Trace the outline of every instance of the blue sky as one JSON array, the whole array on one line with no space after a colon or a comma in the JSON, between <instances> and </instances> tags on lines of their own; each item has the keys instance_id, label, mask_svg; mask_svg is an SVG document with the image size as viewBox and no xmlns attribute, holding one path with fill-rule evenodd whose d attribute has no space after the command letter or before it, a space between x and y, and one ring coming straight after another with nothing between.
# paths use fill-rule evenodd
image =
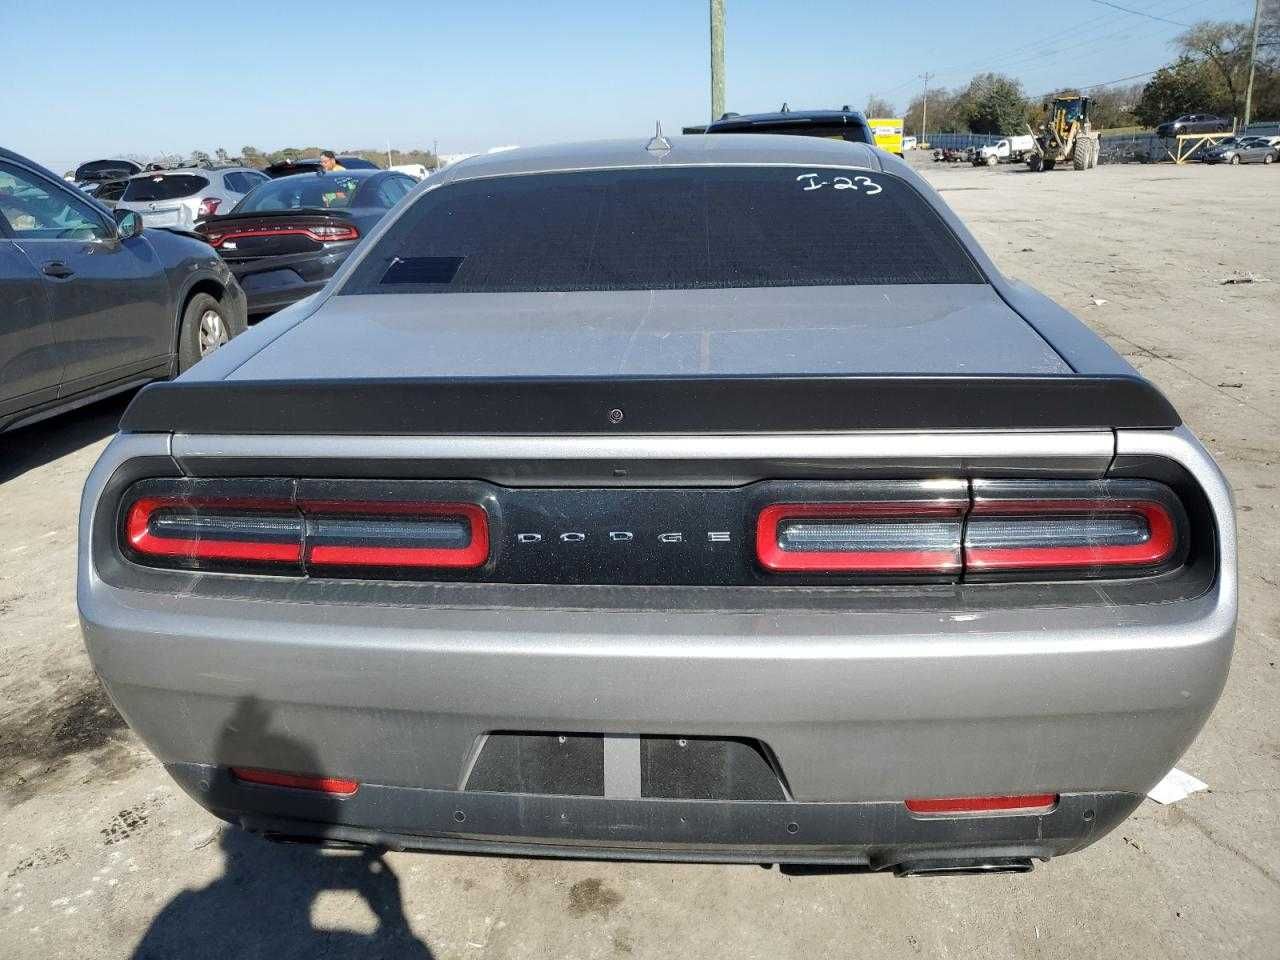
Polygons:
<instances>
[{"instance_id":1,"label":"blue sky","mask_svg":"<svg viewBox=\"0 0 1280 960\"><path fill-rule=\"evenodd\" d=\"M657 119L668 132L706 119L709 109L707 0L476 2L215 0L211 3L0 0L0 58L9 81L1 109L0 142L61 172L81 160L102 156L299 145L430 147L434 139L443 153L606 136L647 135ZM1032 95L1058 86L1094 84L1148 71L1169 59L1178 26L1112 8L1096 0L923 2L784 2L780 0L727 0L727 108L742 112L801 106L861 106L870 93L886 96L901 109L920 85L915 76L930 69L937 85L955 86L980 69L1014 74ZM1178 22L1251 18L1253 0L1114 0L1122 6Z\"/></svg>"}]
</instances>

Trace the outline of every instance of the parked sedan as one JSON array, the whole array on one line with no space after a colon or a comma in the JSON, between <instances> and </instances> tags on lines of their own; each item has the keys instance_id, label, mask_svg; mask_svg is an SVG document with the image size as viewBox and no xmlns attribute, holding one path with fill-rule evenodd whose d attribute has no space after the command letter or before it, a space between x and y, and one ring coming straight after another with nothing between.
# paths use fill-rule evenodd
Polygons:
<instances>
[{"instance_id":1,"label":"parked sedan","mask_svg":"<svg viewBox=\"0 0 1280 960\"><path fill-rule=\"evenodd\" d=\"M217 168L191 167L148 172L130 178L122 197L117 202L117 208L139 212L148 227L166 227L189 230L199 222L231 207L255 187L269 178L252 168L237 167Z\"/></svg>"},{"instance_id":2,"label":"parked sedan","mask_svg":"<svg viewBox=\"0 0 1280 960\"><path fill-rule=\"evenodd\" d=\"M1271 164L1280 158L1280 148L1272 144L1268 138L1257 136L1252 137L1229 138L1205 150L1201 159L1206 163L1228 163L1234 165L1253 162Z\"/></svg>"},{"instance_id":3,"label":"parked sedan","mask_svg":"<svg viewBox=\"0 0 1280 960\"><path fill-rule=\"evenodd\" d=\"M1157 136L1167 138L1185 134L1211 133L1224 132L1230 129L1231 125L1229 121L1219 116L1210 114L1189 114L1161 124L1156 129Z\"/></svg>"},{"instance_id":4,"label":"parked sedan","mask_svg":"<svg viewBox=\"0 0 1280 960\"><path fill-rule=\"evenodd\" d=\"M942 200L906 163L863 143L764 135L675 137L514 150L450 166L399 204L319 295L286 310L181 379L142 391L88 480L81 510L78 603L89 656L115 704L180 785L213 814L266 836L462 852L837 865L910 874L1018 871L1093 843L1126 819L1193 741L1221 693L1231 657L1238 597L1232 499L1223 475L1157 389L1086 326L1046 297L1004 277Z\"/></svg>"},{"instance_id":5,"label":"parked sedan","mask_svg":"<svg viewBox=\"0 0 1280 960\"><path fill-rule=\"evenodd\" d=\"M227 267L201 241L162 230L145 230L136 212L109 211L44 168L0 148L0 430L37 420L82 403L182 372L246 327L243 295Z\"/></svg>"},{"instance_id":6,"label":"parked sedan","mask_svg":"<svg viewBox=\"0 0 1280 960\"><path fill-rule=\"evenodd\" d=\"M405 173L375 170L303 174L262 183L225 215L207 219L197 229L229 264L246 293L251 320L256 319L318 291L333 275L358 242L418 182Z\"/></svg>"}]
</instances>

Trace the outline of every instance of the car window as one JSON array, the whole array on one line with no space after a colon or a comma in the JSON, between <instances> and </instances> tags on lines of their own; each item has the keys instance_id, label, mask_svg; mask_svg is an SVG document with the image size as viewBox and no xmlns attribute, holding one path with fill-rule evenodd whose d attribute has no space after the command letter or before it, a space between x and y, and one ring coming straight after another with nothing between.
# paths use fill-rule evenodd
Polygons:
<instances>
[{"instance_id":1,"label":"car window","mask_svg":"<svg viewBox=\"0 0 1280 960\"><path fill-rule=\"evenodd\" d=\"M54 185L13 165L0 162L0 213L17 239L105 239L114 235L114 229L97 210L70 190Z\"/></svg>"},{"instance_id":2,"label":"car window","mask_svg":"<svg viewBox=\"0 0 1280 960\"><path fill-rule=\"evenodd\" d=\"M275 180L250 194L236 206L235 213L246 213L296 209L325 209L349 207L362 179L340 173L326 175L316 174L303 174Z\"/></svg>"},{"instance_id":3,"label":"car window","mask_svg":"<svg viewBox=\"0 0 1280 960\"><path fill-rule=\"evenodd\" d=\"M397 177L393 177L385 180L380 184L377 193L378 205L388 208L393 206L408 193L414 182Z\"/></svg>"},{"instance_id":4,"label":"car window","mask_svg":"<svg viewBox=\"0 0 1280 960\"><path fill-rule=\"evenodd\" d=\"M817 169L790 166L617 170L512 176L460 182L421 195L383 236L355 270L342 293L452 292L516 292L761 287L861 284L982 283L984 279L956 237L932 207L907 183L893 176L861 169Z\"/></svg>"},{"instance_id":5,"label":"car window","mask_svg":"<svg viewBox=\"0 0 1280 960\"><path fill-rule=\"evenodd\" d=\"M122 198L124 202L148 202L178 199L194 195L204 190L209 184L208 179L200 175L156 173L131 179Z\"/></svg>"},{"instance_id":6,"label":"car window","mask_svg":"<svg viewBox=\"0 0 1280 960\"><path fill-rule=\"evenodd\" d=\"M240 174L233 172L223 173L223 182L225 187L230 191L240 193L244 193L248 192L244 185Z\"/></svg>"},{"instance_id":7,"label":"car window","mask_svg":"<svg viewBox=\"0 0 1280 960\"><path fill-rule=\"evenodd\" d=\"M140 167L136 164L125 161L115 160L99 160L85 163L76 168L74 177L77 181L110 179L119 177L124 178L140 171Z\"/></svg>"}]
</instances>

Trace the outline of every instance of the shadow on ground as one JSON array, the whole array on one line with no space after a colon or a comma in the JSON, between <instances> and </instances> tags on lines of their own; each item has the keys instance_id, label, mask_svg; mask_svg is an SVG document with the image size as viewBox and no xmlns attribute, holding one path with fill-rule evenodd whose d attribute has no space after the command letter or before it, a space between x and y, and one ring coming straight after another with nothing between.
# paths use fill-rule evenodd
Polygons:
<instances>
[{"instance_id":1,"label":"shadow on ground","mask_svg":"<svg viewBox=\"0 0 1280 960\"><path fill-rule=\"evenodd\" d=\"M135 950L132 960L238 960L242 958L328 960L392 960L432 960L431 950L412 933L404 913L399 879L378 850L322 850L312 846L276 844L229 825L221 831L221 846L225 860L223 874L204 887L180 892L157 914ZM314 752L304 744L269 729L269 714L254 698L244 698L221 733L218 755L223 764L232 765L250 743L255 757L269 758L274 767L299 773L314 773L320 769ZM377 923L371 932L318 927L312 918L317 897L332 890L346 893L362 900Z\"/></svg>"},{"instance_id":2,"label":"shadow on ground","mask_svg":"<svg viewBox=\"0 0 1280 960\"><path fill-rule=\"evenodd\" d=\"M104 400L64 414L58 415L0 436L0 484L14 479L29 471L52 462L115 433L122 415L134 393L130 392Z\"/></svg>"}]
</instances>

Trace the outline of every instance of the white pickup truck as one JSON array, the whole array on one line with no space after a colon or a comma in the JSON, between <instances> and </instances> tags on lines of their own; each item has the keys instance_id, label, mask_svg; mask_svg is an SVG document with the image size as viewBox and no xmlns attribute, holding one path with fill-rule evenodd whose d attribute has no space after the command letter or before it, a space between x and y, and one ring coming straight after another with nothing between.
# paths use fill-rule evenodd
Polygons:
<instances>
[{"instance_id":1,"label":"white pickup truck","mask_svg":"<svg viewBox=\"0 0 1280 960\"><path fill-rule=\"evenodd\" d=\"M986 165L994 166L998 163L1022 163L1035 149L1035 138L1030 135L1021 135L1002 139L994 144L981 147L974 152L972 162L976 166Z\"/></svg>"}]
</instances>

